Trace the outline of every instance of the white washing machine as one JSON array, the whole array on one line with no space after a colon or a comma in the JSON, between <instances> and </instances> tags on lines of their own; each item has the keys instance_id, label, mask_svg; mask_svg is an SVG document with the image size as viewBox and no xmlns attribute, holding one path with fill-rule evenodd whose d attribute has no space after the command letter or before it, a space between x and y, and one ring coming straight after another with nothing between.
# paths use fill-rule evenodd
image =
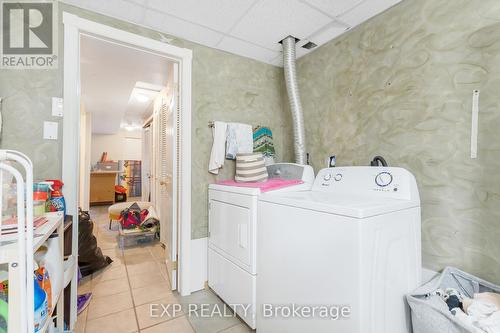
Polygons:
<instances>
[{"instance_id":1,"label":"white washing machine","mask_svg":"<svg viewBox=\"0 0 500 333\"><path fill-rule=\"evenodd\" d=\"M317 176L311 191L267 195L259 201L259 216L257 230L257 262L258 266L257 285L257 333L329 332L352 333L396 333L411 332L410 313L403 296L420 285L421 275L421 230L420 199L415 179L406 169L385 167L348 167L323 169Z\"/></svg>"},{"instance_id":2,"label":"white washing machine","mask_svg":"<svg viewBox=\"0 0 500 333\"><path fill-rule=\"evenodd\" d=\"M295 185L264 193L257 188L238 187L214 184L209 185L209 216L208 285L229 305L237 305L232 308L251 327L255 329L256 325L256 282L257 270L256 263L257 235L258 199L272 193L286 193L310 190L314 180L314 173L312 167L288 163L279 163L267 167L271 178L294 179L303 180L302 184Z\"/></svg>"}]
</instances>

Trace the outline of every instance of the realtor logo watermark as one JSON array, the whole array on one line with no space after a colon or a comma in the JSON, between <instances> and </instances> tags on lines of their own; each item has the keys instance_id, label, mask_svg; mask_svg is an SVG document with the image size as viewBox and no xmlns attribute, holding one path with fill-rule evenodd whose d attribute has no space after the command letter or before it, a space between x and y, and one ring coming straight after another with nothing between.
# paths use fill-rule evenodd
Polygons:
<instances>
[{"instance_id":1,"label":"realtor logo watermark","mask_svg":"<svg viewBox=\"0 0 500 333\"><path fill-rule=\"evenodd\" d=\"M189 317L206 318L220 317L222 318L235 317L237 313L245 318L253 314L249 312L253 310L250 304L192 304L182 305L177 303L169 304L154 303L149 305L150 317L155 318L160 318L164 317L173 318L183 314ZM352 311L350 305L308 305L288 304L284 305L266 304L262 304L260 310L263 318L306 319L310 319L333 320L333 321L350 319L352 315Z\"/></svg>"},{"instance_id":2,"label":"realtor logo watermark","mask_svg":"<svg viewBox=\"0 0 500 333\"><path fill-rule=\"evenodd\" d=\"M57 32L57 1L49 1L23 0L11 1L3 0L1 3L1 18L2 24L1 39L1 60L0 67L4 69L46 69L57 68L58 51L57 42L58 37Z\"/></svg>"}]
</instances>

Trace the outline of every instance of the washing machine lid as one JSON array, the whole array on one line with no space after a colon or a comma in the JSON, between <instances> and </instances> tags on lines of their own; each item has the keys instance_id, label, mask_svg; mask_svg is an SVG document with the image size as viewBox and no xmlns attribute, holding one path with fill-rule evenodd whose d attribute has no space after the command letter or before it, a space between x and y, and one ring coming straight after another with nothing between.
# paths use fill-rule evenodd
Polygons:
<instances>
[{"instance_id":1,"label":"washing machine lid","mask_svg":"<svg viewBox=\"0 0 500 333\"><path fill-rule=\"evenodd\" d=\"M349 195L340 195L326 192L314 191L304 191L300 192L288 193L264 196L259 199L262 201L281 205L306 209L314 211L327 213L361 219L407 209L418 207L420 206L419 201L388 198L380 198L367 196Z\"/></svg>"}]
</instances>

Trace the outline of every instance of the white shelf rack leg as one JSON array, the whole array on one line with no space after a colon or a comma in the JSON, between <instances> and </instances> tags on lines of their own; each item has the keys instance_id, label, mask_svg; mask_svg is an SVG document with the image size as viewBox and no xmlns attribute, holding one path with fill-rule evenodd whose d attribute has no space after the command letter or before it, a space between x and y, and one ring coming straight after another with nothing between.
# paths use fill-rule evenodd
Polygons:
<instances>
[{"instance_id":1,"label":"white shelf rack leg","mask_svg":"<svg viewBox=\"0 0 500 333\"><path fill-rule=\"evenodd\" d=\"M17 262L13 262L9 264L9 280L14 289L15 295L20 297L9 297L9 316L12 314L18 316L17 320L11 321L9 317L8 325L11 332L32 333L34 326L34 295L33 266L33 165L31 161L25 154L11 150L0 150L0 170L10 172L16 180L17 194L18 239L18 251ZM25 180L19 171L7 163L5 163L11 161L16 162L24 168ZM17 328L11 325L19 325Z\"/></svg>"},{"instance_id":2,"label":"white shelf rack leg","mask_svg":"<svg viewBox=\"0 0 500 333\"><path fill-rule=\"evenodd\" d=\"M27 309L27 291L26 242L25 217L25 209L24 204L25 198L24 181L20 172L13 167L4 163L0 163L0 169L8 172L12 174L16 180L17 194L18 231L18 248L16 261L10 263L9 272L11 267L15 269L14 276L15 280L8 280L11 282L16 281L20 281L20 283L11 283L14 285L19 285L12 291L17 294L13 294L10 290L8 294L19 295L19 302L14 302L11 306L10 300L16 297L9 297L9 317L12 313L17 316L16 320L13 321L9 319L8 323L10 332L12 325L18 325L19 329L19 332L27 332L28 323L22 315L21 317L22 309ZM33 288L33 281L30 286ZM16 332L15 328L13 331Z\"/></svg>"}]
</instances>

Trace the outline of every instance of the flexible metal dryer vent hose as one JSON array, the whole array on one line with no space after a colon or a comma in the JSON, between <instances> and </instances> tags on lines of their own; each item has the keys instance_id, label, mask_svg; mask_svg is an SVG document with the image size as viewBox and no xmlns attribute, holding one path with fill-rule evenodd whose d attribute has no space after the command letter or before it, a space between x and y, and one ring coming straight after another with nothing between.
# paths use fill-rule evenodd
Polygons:
<instances>
[{"instance_id":1,"label":"flexible metal dryer vent hose","mask_svg":"<svg viewBox=\"0 0 500 333\"><path fill-rule=\"evenodd\" d=\"M284 70L286 86L293 120L294 144L295 162L303 165L307 164L305 133L302 107L300 98L296 73L296 40L294 36L289 36L282 40L283 50Z\"/></svg>"}]
</instances>

